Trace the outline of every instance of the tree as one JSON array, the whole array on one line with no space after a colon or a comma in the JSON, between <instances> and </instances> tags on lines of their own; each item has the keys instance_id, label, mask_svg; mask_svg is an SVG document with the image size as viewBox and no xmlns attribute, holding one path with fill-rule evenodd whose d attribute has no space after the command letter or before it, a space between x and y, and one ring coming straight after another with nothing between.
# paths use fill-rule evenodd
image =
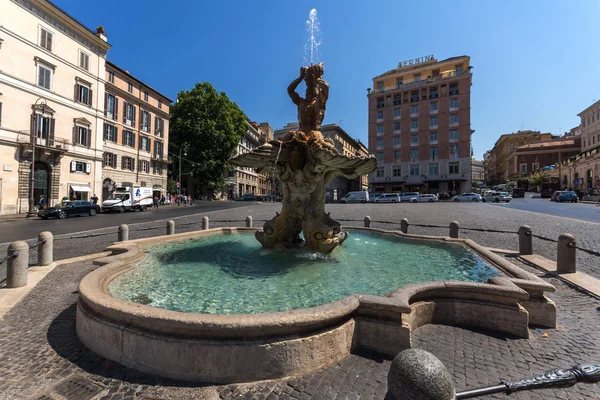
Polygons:
<instances>
[{"instance_id":1,"label":"tree","mask_svg":"<svg viewBox=\"0 0 600 400\"><path fill-rule=\"evenodd\" d=\"M183 160L184 172L193 172L197 185L211 193L224 187L225 172L230 169L228 161L233 155L247 128L246 117L236 103L231 101L224 92L218 93L210 83L197 83L190 91L182 91L178 94L176 102L171 106L170 135L171 154L175 155L173 164L177 165L180 149L185 148L185 155ZM178 171L173 176L177 178Z\"/></svg>"}]
</instances>

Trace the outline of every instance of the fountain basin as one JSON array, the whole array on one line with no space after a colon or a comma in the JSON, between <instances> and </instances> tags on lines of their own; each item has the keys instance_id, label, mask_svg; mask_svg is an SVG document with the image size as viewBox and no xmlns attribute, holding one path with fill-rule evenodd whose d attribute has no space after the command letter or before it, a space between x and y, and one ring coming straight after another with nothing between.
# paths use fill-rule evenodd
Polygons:
<instances>
[{"instance_id":1,"label":"fountain basin","mask_svg":"<svg viewBox=\"0 0 600 400\"><path fill-rule=\"evenodd\" d=\"M392 356L409 347L413 330L427 323L462 325L488 329L520 337L527 337L529 324L550 327L555 325L555 306L543 293L555 290L552 286L469 240L410 235L373 229L362 230L387 235L446 243L457 243L466 247L504 273L483 283L449 281L408 284L384 296L359 294L350 294L329 304L278 312L251 314L203 314L174 311L131 302L111 296L110 284L121 275L130 272L144 256L143 248L169 242L220 234L255 231L251 228L218 228L203 231L125 242L110 247L111 256L96 260L102 267L87 275L81 282L77 313L77 334L84 344L100 355L141 371L172 378L208 382L225 383L279 378L302 373L325 367L346 356L356 348L366 348Z\"/></svg>"}]
</instances>

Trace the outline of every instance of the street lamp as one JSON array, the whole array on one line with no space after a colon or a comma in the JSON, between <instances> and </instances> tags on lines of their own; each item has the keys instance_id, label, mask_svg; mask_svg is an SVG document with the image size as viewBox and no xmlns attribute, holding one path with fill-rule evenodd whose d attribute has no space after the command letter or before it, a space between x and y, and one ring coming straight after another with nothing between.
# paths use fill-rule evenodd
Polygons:
<instances>
[{"instance_id":1,"label":"street lamp","mask_svg":"<svg viewBox=\"0 0 600 400\"><path fill-rule=\"evenodd\" d=\"M36 145L37 129L37 119L36 123L31 125L30 140L31 138L32 154L31 166L30 179L30 188L29 209L27 214L27 218L32 217L36 217L37 213L35 209L34 187L35 181L35 153ZM46 100L41 97L35 101L34 106L34 116L36 111L40 106L42 110L42 115L44 114L46 105Z\"/></svg>"},{"instance_id":2,"label":"street lamp","mask_svg":"<svg viewBox=\"0 0 600 400\"><path fill-rule=\"evenodd\" d=\"M185 143L180 146L179 155L179 172L177 181L178 187L178 196L181 192L181 179L182 171L181 173L182 157L182 151L184 156L187 156L187 153L188 143Z\"/></svg>"}]
</instances>

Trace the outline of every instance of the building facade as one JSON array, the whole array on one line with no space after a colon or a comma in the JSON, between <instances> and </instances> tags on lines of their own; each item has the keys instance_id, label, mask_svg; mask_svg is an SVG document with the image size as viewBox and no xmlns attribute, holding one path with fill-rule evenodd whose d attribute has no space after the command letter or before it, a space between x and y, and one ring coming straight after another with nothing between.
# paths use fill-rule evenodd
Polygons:
<instances>
[{"instance_id":1,"label":"building facade","mask_svg":"<svg viewBox=\"0 0 600 400\"><path fill-rule=\"evenodd\" d=\"M104 76L106 53L110 47L102 29L91 31L62 10L45 0L0 0L2 23L0 27L0 165L0 214L24 213L28 211L31 195L38 202L40 196L45 196L48 205L56 204L64 197L86 199L101 189L103 150L103 122Z\"/></svg>"},{"instance_id":2,"label":"building facade","mask_svg":"<svg viewBox=\"0 0 600 400\"><path fill-rule=\"evenodd\" d=\"M366 156L369 154L367 148L362 142L351 137L342 127L337 124L326 124L321 126L321 132L324 138L328 138L332 140L335 147L339 154L350 156ZM347 193L351 191L359 191L368 190L368 176L366 175L357 178L351 179L341 176L334 177L331 182L326 185L326 202L337 202ZM281 129L274 132L274 139L279 140L286 136L290 130L295 130L299 129L299 123L290 123Z\"/></svg>"},{"instance_id":3,"label":"building facade","mask_svg":"<svg viewBox=\"0 0 600 400\"><path fill-rule=\"evenodd\" d=\"M501 135L490 152L487 167L487 178L488 184L495 184L504 182L510 178L512 171L509 165L509 161L512 157L517 148L526 145L551 140L553 137L551 133L542 133L538 131L525 130L527 131L519 131L515 133ZM547 163L541 166L543 167L552 163Z\"/></svg>"},{"instance_id":4,"label":"building facade","mask_svg":"<svg viewBox=\"0 0 600 400\"><path fill-rule=\"evenodd\" d=\"M484 168L484 164L483 161L476 160L474 157L471 162L471 180L479 185L485 182Z\"/></svg>"},{"instance_id":5,"label":"building facade","mask_svg":"<svg viewBox=\"0 0 600 400\"><path fill-rule=\"evenodd\" d=\"M572 178L568 180L571 185L580 190L591 189L600 189L600 101L599 100L577 115L581 118L580 132L581 140L581 152L571 164Z\"/></svg>"},{"instance_id":6,"label":"building facade","mask_svg":"<svg viewBox=\"0 0 600 400\"><path fill-rule=\"evenodd\" d=\"M172 101L111 62L107 61L104 75L105 81L105 94L103 100L103 123L102 128L103 150L101 183L102 187L102 199L106 199L112 190L118 186L135 186L152 187L154 196L160 197L166 195L169 129L169 106Z\"/></svg>"},{"instance_id":7,"label":"building facade","mask_svg":"<svg viewBox=\"0 0 600 400\"><path fill-rule=\"evenodd\" d=\"M438 61L432 56L400 63L397 68L373 78L373 89L369 89L368 99L369 139L369 152L377 156L378 168L369 178L370 191L377 192L417 191L433 193L448 192L456 194L471 191L471 140L470 109L471 75L470 56L461 56Z\"/></svg>"},{"instance_id":8,"label":"building facade","mask_svg":"<svg viewBox=\"0 0 600 400\"><path fill-rule=\"evenodd\" d=\"M575 136L567 138L562 137L544 141L537 143L531 143L518 147L515 151L510 153L508 160L508 178L513 179L521 176L525 176L538 171L545 166L554 165L558 165L558 176L562 175L560 170L562 161L579 154L581 145L580 142L580 137Z\"/></svg>"}]
</instances>

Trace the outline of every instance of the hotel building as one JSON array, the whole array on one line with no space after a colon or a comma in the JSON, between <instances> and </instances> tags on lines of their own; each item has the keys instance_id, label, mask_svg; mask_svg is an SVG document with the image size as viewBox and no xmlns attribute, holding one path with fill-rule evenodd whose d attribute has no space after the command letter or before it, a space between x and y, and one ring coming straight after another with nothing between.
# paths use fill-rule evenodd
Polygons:
<instances>
[{"instance_id":1,"label":"hotel building","mask_svg":"<svg viewBox=\"0 0 600 400\"><path fill-rule=\"evenodd\" d=\"M471 191L471 138L470 111L471 69L469 56L454 57L439 61L432 56L428 56L399 63L398 67L373 78L373 88L368 90L368 132L370 153L376 155L378 162L377 170L369 176L369 189L373 192L390 192L415 191L431 193L448 192L456 194Z\"/></svg>"}]
</instances>

